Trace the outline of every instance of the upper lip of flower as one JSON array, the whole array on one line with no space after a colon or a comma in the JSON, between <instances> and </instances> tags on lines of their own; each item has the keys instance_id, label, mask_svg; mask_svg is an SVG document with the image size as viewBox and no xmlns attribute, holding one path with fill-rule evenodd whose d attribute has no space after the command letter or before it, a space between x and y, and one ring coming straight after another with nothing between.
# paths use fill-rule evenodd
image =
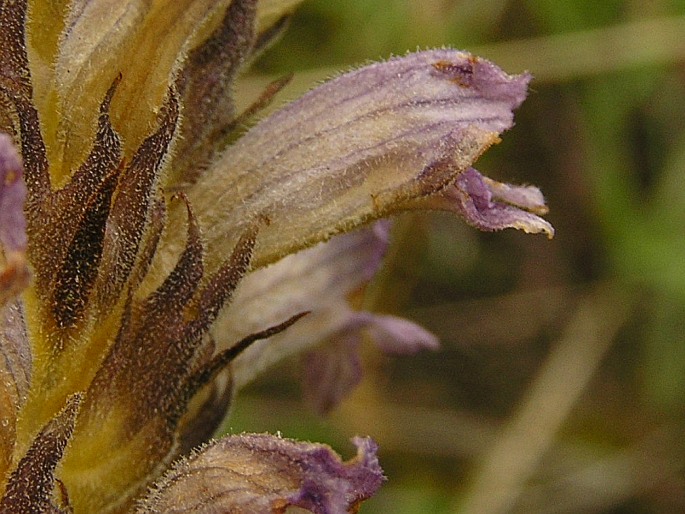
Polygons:
<instances>
[{"instance_id":1,"label":"upper lip of flower","mask_svg":"<svg viewBox=\"0 0 685 514\"><path fill-rule=\"evenodd\" d=\"M544 212L544 202L536 188L501 185L479 175L470 165L513 124L513 111L525 98L529 75L509 76L487 61L449 49L426 51L368 66L334 79L262 121L227 149L225 133L237 117L229 89L238 69L281 27L280 18L260 22L257 0L210 1L73 3L56 16L52 4L36 0L31 10L32 24L26 24L26 1L6 2L0 11L0 66L1 126L21 147L28 194L26 205L28 246L23 239L22 181L8 180L0 184L0 201L11 201L0 217L0 239L10 266L0 280L3 301L25 283L28 259L35 277L19 303L4 306L7 326L28 327L2 339L3 352L27 353L35 360L6 361L16 392L5 394L10 408L7 436L0 448L0 479L7 487L1 507L18 499L25 476L39 484L34 501L50 506L54 468L61 461L60 480L78 509L124 508L178 452L178 428L191 398L235 356L235 348L213 356L215 343L205 334L245 273L331 236L392 213L415 208L449 208L484 230L511 227L552 234L552 227L534 213ZM371 473L376 488L380 472L369 445L359 442L363 457L349 467L332 466L338 473ZM0 171L21 177L7 139L0 139ZM292 324L294 317L275 328L249 336L240 347ZM185 241L172 227L187 225ZM164 191L185 191L170 201ZM68 440L78 449L63 454ZM294 492L287 501L306 501ZM30 374L30 391L20 380ZM235 248L227 260L224 249Z\"/></svg>"}]
</instances>

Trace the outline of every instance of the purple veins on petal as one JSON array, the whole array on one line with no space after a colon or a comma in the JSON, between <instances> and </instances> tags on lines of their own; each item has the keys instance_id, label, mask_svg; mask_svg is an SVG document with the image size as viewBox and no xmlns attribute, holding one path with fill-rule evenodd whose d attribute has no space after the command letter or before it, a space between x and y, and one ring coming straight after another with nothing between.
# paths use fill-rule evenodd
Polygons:
<instances>
[{"instance_id":1,"label":"purple veins on petal","mask_svg":"<svg viewBox=\"0 0 685 514\"><path fill-rule=\"evenodd\" d=\"M257 217L266 217L271 222L260 234L253 263L255 267L266 265L288 254L370 221L413 207L417 201L436 194L448 187L513 124L513 112L526 96L530 75L509 75L488 61L455 50L430 50L363 67L327 82L260 122L236 142L189 191L189 197L198 210L210 248L234 237L235 229Z\"/></svg>"}]
</instances>

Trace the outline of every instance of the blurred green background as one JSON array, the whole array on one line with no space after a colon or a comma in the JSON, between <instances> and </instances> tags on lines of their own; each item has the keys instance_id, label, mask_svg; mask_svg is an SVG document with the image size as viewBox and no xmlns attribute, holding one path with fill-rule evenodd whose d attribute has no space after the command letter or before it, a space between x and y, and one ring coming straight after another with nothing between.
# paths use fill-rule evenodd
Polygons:
<instances>
[{"instance_id":1,"label":"blurred green background","mask_svg":"<svg viewBox=\"0 0 685 514\"><path fill-rule=\"evenodd\" d=\"M374 308L414 318L442 338L442 351L403 358L388 358L369 347L364 382L351 398L325 419L315 416L300 399L297 363L285 363L239 395L226 430L280 431L287 436L328 442L345 455L350 453L349 436L371 434L381 445L381 461L390 480L376 497L361 508L365 513L560 513L593 512L630 513L685 512L685 114L685 4L684 0L307 0L297 12L284 38L256 63L245 87L294 71L297 77L281 98L290 98L339 69L425 47L446 46L464 49L493 60L510 73L528 70L536 77L528 99L517 113L517 126L476 165L481 172L499 180L539 185L546 195L557 234L553 241L512 231L484 235L447 215L411 215L398 220L386 269L369 292Z\"/></svg>"}]
</instances>

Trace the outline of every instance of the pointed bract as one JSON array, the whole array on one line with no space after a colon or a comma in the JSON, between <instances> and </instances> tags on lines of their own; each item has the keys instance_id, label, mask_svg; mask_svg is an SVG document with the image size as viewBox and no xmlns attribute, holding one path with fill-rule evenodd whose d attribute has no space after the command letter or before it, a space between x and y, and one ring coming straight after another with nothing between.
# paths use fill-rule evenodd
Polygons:
<instances>
[{"instance_id":1,"label":"pointed bract","mask_svg":"<svg viewBox=\"0 0 685 514\"><path fill-rule=\"evenodd\" d=\"M79 393L68 398L66 405L40 432L27 452L9 478L5 492L0 504L0 514L31 514L39 512L48 512L52 513L67 512L53 502L53 490L56 486L54 471L61 458L73 431L76 418L82 398Z\"/></svg>"},{"instance_id":2,"label":"pointed bract","mask_svg":"<svg viewBox=\"0 0 685 514\"><path fill-rule=\"evenodd\" d=\"M166 280L145 299L130 299L115 341L90 385L73 439L75 446L91 450L84 452L71 452L65 456L60 476L70 491L75 506L82 511L98 511L112 504L125 504L162 470L162 466L177 456L177 427L199 385L205 382L195 382L197 359L203 352L204 334L248 268L255 235L254 231L243 236L228 261L203 284L202 247L192 211L186 206L189 217L186 247ZM113 475L124 475L127 479L114 485L106 480ZM131 458L135 461L135 468L130 470Z\"/></svg>"},{"instance_id":3,"label":"pointed bract","mask_svg":"<svg viewBox=\"0 0 685 514\"><path fill-rule=\"evenodd\" d=\"M25 40L26 33L25 26L27 6L27 0L17 0L13 2L3 2L0 12L0 105L11 104L10 112L4 113L11 125L1 129L17 134L21 144L22 156L26 174L25 180L29 189L33 196L30 200L30 207L35 209L37 200L49 189L48 165L45 146L41 134L38 114L31 101L33 93Z\"/></svg>"},{"instance_id":4,"label":"pointed bract","mask_svg":"<svg viewBox=\"0 0 685 514\"><path fill-rule=\"evenodd\" d=\"M180 139L172 169L179 170L185 174L174 178L181 183L194 181L211 163L211 159L225 141L226 134L222 132L236 116L231 90L235 77L251 51L255 36L254 27L257 5L257 0L233 0L227 9L221 24L203 44L191 52L184 67L180 72L178 83L184 102L188 107L184 113Z\"/></svg>"}]
</instances>

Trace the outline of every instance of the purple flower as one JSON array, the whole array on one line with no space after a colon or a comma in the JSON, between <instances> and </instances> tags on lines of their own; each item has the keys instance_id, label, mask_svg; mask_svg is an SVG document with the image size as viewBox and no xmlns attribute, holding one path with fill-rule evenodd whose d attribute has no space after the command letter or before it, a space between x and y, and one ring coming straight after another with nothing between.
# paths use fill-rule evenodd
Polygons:
<instances>
[{"instance_id":1,"label":"purple flower","mask_svg":"<svg viewBox=\"0 0 685 514\"><path fill-rule=\"evenodd\" d=\"M358 504L376 491L384 479L376 455L377 447L370 439L354 438L358 453L355 459L344 463L326 446L312 443L298 443L278 437L254 434L229 437L212 443L177 463L158 483L141 505L140 513L176 512L284 512L287 506L297 506L318 514L343 514L354 510Z\"/></svg>"},{"instance_id":2,"label":"purple flower","mask_svg":"<svg viewBox=\"0 0 685 514\"><path fill-rule=\"evenodd\" d=\"M305 311L310 313L289 329L267 340L255 343L239 355L232 364L234 386L239 389L274 364L290 356L304 354L303 384L307 395L318 412L326 412L336 405L361 380L361 366L357 350L366 336L383 351L392 354L412 354L423 349L437 349L438 341L434 335L408 320L358 309L350 298L360 292L374 276L380 267L389 242L390 223L384 219L367 228L336 237L330 241L288 256L270 266L254 271L243 279L231 303L218 319L210 332L219 347L230 344L259 329L267 321L274 323Z\"/></svg>"},{"instance_id":3,"label":"purple flower","mask_svg":"<svg viewBox=\"0 0 685 514\"><path fill-rule=\"evenodd\" d=\"M330 238L398 212L415 209L448 209L485 231L509 227L552 235L552 226L537 216L546 210L539 190L498 184L476 173L471 164L513 124L512 112L525 98L529 76L508 76L492 63L453 49L425 51L361 68L332 80L261 121L240 138L236 128L277 92L276 83L245 113L237 113L231 93L237 72L278 34L296 0L52 1L5 1L0 11L0 310L0 512L210 512L253 509L283 512L290 504L318 513L350 512L377 490L383 479L372 441L357 438L358 456L345 463L327 447L262 435L231 436L187 451L208 440L226 412L234 390L272 362L294 353L308 353L312 371L305 379L320 410L330 408L359 378L356 349L363 335L387 352L408 353L438 345L432 334L408 321L355 308L348 295L369 281L379 265L384 245L382 227Z\"/></svg>"}]
</instances>

